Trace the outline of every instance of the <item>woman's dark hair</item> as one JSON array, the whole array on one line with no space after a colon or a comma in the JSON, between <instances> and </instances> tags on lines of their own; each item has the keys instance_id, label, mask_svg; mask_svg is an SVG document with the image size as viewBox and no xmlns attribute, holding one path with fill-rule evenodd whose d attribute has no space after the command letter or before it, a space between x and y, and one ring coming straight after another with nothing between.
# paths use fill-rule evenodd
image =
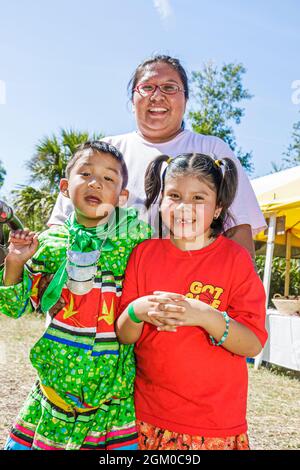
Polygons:
<instances>
[{"instance_id":1,"label":"woman's dark hair","mask_svg":"<svg viewBox=\"0 0 300 470\"><path fill-rule=\"evenodd\" d=\"M166 155L160 155L149 164L145 176L145 188L146 198L145 205L147 209L158 200L160 193L164 191L164 186L166 178L181 176L193 176L205 181L206 184L216 191L216 206L223 208L218 218L213 220L211 224L211 237L215 237L224 231L225 223L230 219L234 220L229 210L235 196L238 182L238 177L236 165L230 158L217 159L212 156L198 153L181 154L172 159ZM169 162L161 177L161 169L164 162Z\"/></svg>"},{"instance_id":2,"label":"woman's dark hair","mask_svg":"<svg viewBox=\"0 0 300 470\"><path fill-rule=\"evenodd\" d=\"M78 146L72 158L68 163L66 167L65 173L67 178L69 178L71 171L78 160L83 156L83 152L88 149L92 150L94 152L101 152L110 154L112 157L120 163L123 182L122 183L122 189L126 188L128 181L128 172L126 164L123 155L117 148L110 144L106 142L97 140L88 141Z\"/></svg>"},{"instance_id":3,"label":"woman's dark hair","mask_svg":"<svg viewBox=\"0 0 300 470\"><path fill-rule=\"evenodd\" d=\"M129 82L127 87L129 95L131 100L133 99L134 90L141 76L146 68L154 64L160 63L164 63L168 65L174 69L179 75L183 85L185 98L188 99L189 97L189 93L188 78L185 70L178 59L172 57L167 55L155 55L145 60L140 64L138 66L132 76Z\"/></svg>"}]
</instances>

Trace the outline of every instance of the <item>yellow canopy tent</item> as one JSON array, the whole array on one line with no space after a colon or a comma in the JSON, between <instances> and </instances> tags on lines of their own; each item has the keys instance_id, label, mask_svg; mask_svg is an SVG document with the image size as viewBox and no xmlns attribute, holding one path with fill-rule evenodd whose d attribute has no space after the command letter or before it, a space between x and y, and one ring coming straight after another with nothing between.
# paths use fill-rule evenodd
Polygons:
<instances>
[{"instance_id":1,"label":"yellow canopy tent","mask_svg":"<svg viewBox=\"0 0 300 470\"><path fill-rule=\"evenodd\" d=\"M289 294L290 269L290 261L291 257L300 257L300 165L293 168L272 174L252 180L251 183L263 213L268 223L268 229L260 233L255 236L256 245L259 254L266 246L266 260L263 280L268 302L270 287L272 264L272 260L275 247L275 254L280 255L285 255L286 261L286 266L284 296ZM255 368L258 368L262 359L262 352L255 360Z\"/></svg>"},{"instance_id":2,"label":"yellow canopy tent","mask_svg":"<svg viewBox=\"0 0 300 470\"><path fill-rule=\"evenodd\" d=\"M261 208L266 218L268 219L275 214L277 219L277 227L275 241L275 245L286 245L286 233L290 232L291 244L294 247L300 247L300 166L289 169L252 180L251 182ZM262 232L254 238L258 241L262 241L266 242L267 234Z\"/></svg>"},{"instance_id":3,"label":"yellow canopy tent","mask_svg":"<svg viewBox=\"0 0 300 470\"><path fill-rule=\"evenodd\" d=\"M253 188L261 208L267 221L269 227L267 231L259 233L255 238L258 252L262 251L261 249L268 241L270 237L273 223L274 237L269 241L273 246L273 251L275 243L275 253L281 255L285 254L287 265L286 273L285 290L284 294L288 296L289 286L289 276L290 260L291 256L296 258L300 257L300 165L286 170L255 179L251 181Z\"/></svg>"}]
</instances>

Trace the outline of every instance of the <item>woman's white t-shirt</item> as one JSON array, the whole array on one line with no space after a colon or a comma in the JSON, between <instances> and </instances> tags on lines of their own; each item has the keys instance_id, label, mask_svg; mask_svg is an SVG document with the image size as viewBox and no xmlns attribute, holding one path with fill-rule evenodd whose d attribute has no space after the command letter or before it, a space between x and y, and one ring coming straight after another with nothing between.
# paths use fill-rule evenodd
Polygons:
<instances>
[{"instance_id":1,"label":"woman's white t-shirt","mask_svg":"<svg viewBox=\"0 0 300 470\"><path fill-rule=\"evenodd\" d=\"M238 186L235 199L230 209L235 222L229 222L225 229L227 229L234 225L238 225L247 224L251 225L253 234L258 233L265 228L266 223L249 180L240 162L226 143L219 138L195 133L188 130L184 130L171 140L163 143L153 143L146 141L138 132L133 132L121 135L102 138L102 140L110 143L120 150L123 155L128 168L129 178L127 188L130 194L128 206L134 205L138 208L142 207L145 198L144 185L144 177L148 164L160 154L165 154L174 157L182 153L191 153L196 152L211 155L218 159L227 157L232 159L236 164L238 172ZM71 201L60 193L57 200L50 218L47 225L63 224L66 219L73 209Z\"/></svg>"}]
</instances>

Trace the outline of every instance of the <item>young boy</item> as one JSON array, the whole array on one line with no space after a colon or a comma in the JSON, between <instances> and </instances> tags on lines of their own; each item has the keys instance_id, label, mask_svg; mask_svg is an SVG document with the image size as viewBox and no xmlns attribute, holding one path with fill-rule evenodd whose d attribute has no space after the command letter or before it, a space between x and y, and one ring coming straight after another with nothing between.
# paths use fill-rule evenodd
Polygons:
<instances>
[{"instance_id":1,"label":"young boy","mask_svg":"<svg viewBox=\"0 0 300 470\"><path fill-rule=\"evenodd\" d=\"M126 188L128 177L126 165L120 152L108 143L93 141L81 145L67 165L65 178L61 180L60 189L63 195L71 199L75 210L64 226L50 228L37 237L35 233L24 230L11 233L9 250L0 279L0 312L15 318L33 310L32 303L46 313L61 297L63 307L52 319L44 334L31 350L30 359L38 374L38 379L13 425L6 447L7 450L26 450L133 449L137 448L133 394L135 371L132 346L118 344L114 327L115 315L121 294L123 277L128 258L134 246L150 236L150 227L137 219L135 210L117 207L129 197ZM44 275L53 274L52 280L40 299L39 292L39 283Z\"/></svg>"}]
</instances>

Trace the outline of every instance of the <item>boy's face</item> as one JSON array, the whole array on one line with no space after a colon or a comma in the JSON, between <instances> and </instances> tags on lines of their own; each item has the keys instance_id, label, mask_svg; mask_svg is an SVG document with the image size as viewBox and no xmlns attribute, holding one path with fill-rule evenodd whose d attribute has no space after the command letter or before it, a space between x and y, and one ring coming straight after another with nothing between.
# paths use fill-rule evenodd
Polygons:
<instances>
[{"instance_id":1,"label":"boy's face","mask_svg":"<svg viewBox=\"0 0 300 470\"><path fill-rule=\"evenodd\" d=\"M62 179L60 183L60 189L63 194L70 198L75 208L77 222L87 227L93 227L99 224L106 223L116 206L118 206L120 196L123 197L123 203L128 199L128 191L122 188L123 179L120 163L108 153L101 152L97 152L87 149L83 154L76 162L70 173L69 179Z\"/></svg>"}]
</instances>

